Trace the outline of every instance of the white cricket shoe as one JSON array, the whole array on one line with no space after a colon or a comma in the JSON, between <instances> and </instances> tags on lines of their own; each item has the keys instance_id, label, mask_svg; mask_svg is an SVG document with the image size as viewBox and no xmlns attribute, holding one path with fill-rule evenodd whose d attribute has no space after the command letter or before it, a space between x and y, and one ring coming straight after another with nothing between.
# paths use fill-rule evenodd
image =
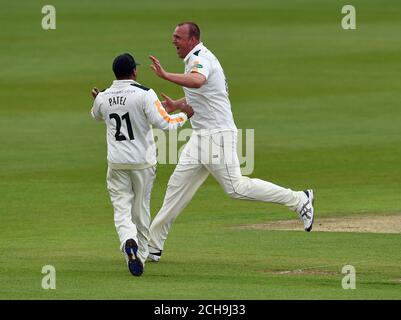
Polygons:
<instances>
[{"instance_id":1,"label":"white cricket shoe","mask_svg":"<svg viewBox=\"0 0 401 320\"><path fill-rule=\"evenodd\" d=\"M303 221L305 231L310 232L312 229L313 224L314 220L314 192L312 189L308 189L303 191L305 195L305 201L302 205L297 211L301 220Z\"/></svg>"},{"instance_id":2,"label":"white cricket shoe","mask_svg":"<svg viewBox=\"0 0 401 320\"><path fill-rule=\"evenodd\" d=\"M149 252L147 260L149 261L158 262L161 258L162 250L157 249L149 246Z\"/></svg>"}]
</instances>

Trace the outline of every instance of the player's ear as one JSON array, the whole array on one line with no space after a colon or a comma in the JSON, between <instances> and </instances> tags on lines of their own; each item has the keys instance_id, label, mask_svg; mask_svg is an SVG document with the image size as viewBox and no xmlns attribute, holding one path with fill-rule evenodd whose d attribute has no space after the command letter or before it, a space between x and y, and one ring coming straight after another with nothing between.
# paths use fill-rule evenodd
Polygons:
<instances>
[{"instance_id":1,"label":"player's ear","mask_svg":"<svg viewBox=\"0 0 401 320\"><path fill-rule=\"evenodd\" d=\"M135 80L137 77L137 70L135 69L133 69L133 76Z\"/></svg>"}]
</instances>

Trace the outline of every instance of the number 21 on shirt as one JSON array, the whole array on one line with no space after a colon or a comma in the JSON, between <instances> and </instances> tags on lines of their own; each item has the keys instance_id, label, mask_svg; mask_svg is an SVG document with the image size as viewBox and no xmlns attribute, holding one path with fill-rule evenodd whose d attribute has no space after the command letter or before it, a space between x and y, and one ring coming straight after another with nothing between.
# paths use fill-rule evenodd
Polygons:
<instances>
[{"instance_id":1,"label":"number 21 on shirt","mask_svg":"<svg viewBox=\"0 0 401 320\"><path fill-rule=\"evenodd\" d=\"M125 120L129 137L130 140L134 140L134 136L129 116L129 114L127 111L120 119L120 116L116 113L111 113L109 116L110 119L114 119L116 122L116 130L115 137L117 141L123 141L128 139L121 133L121 131L122 120Z\"/></svg>"}]
</instances>

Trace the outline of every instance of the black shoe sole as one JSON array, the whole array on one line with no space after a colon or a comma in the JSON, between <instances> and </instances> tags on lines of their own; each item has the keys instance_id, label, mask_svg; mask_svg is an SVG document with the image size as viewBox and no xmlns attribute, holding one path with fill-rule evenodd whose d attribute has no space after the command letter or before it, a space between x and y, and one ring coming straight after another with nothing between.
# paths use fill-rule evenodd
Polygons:
<instances>
[{"instance_id":1,"label":"black shoe sole","mask_svg":"<svg viewBox=\"0 0 401 320\"><path fill-rule=\"evenodd\" d=\"M128 257L128 266L130 273L134 276L141 276L143 273L144 267L143 269L143 264L140 260L137 255L138 247L137 243L132 239L130 239L126 241L125 246L125 251Z\"/></svg>"}]
</instances>

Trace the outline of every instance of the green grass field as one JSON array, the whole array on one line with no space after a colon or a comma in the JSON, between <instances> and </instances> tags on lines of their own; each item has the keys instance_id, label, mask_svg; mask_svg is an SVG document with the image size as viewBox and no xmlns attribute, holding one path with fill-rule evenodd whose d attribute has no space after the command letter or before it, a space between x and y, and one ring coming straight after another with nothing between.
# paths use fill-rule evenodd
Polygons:
<instances>
[{"instance_id":1,"label":"green grass field","mask_svg":"<svg viewBox=\"0 0 401 320\"><path fill-rule=\"evenodd\" d=\"M353 0L357 15L357 30L343 30L341 26L343 1L294 0L276 1L255 0L247 1L107 1L1 1L0 24L1 97L0 118L0 299L401 299L401 234L248 230L234 228L239 225L298 218L293 213L278 205L234 200L229 198L212 178L208 179L173 226L160 263L147 263L143 278L132 278L124 264L113 222L113 213L105 185L106 159L105 128L91 119L89 112L92 102L89 92L92 86L107 87L113 79L110 62L118 54L129 51L141 62L138 82L176 97L182 96L182 89L155 77L149 67L148 54L156 55L169 71L182 72L183 67L171 43L171 35L177 22L192 20L200 24L204 43L219 57L229 81L231 102L237 127L255 129L255 169L252 175L297 190L312 187L317 190L316 219L364 214L381 215L401 212L401 41L401 3L397 0ZM152 217L161 206L167 182L175 165L160 165L152 197ZM57 9L57 30L43 31L41 7L52 3ZM43 265L54 265L57 271L57 290L42 290ZM356 290L342 290L342 265L356 266ZM279 273L298 269L313 270L317 272Z\"/></svg>"}]
</instances>

